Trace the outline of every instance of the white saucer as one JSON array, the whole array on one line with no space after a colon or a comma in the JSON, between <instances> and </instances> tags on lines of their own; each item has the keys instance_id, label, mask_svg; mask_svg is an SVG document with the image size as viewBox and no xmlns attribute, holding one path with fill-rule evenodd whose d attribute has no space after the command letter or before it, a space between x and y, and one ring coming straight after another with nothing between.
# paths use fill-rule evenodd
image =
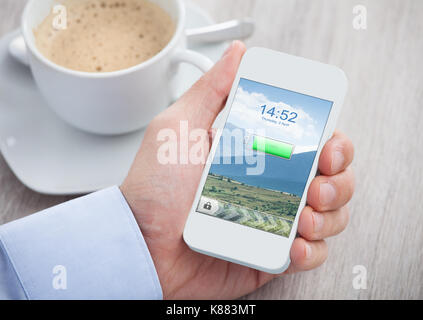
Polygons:
<instances>
[{"instance_id":1,"label":"white saucer","mask_svg":"<svg viewBox=\"0 0 423 320\"><path fill-rule=\"evenodd\" d=\"M0 150L11 169L23 184L35 191L47 194L79 194L91 192L113 185L119 185L125 177L140 145L144 132L140 131L127 135L112 137L96 136L79 131L67 125L54 114L47 106L37 89L31 75L30 70L14 60L8 53L8 44L20 31L16 31L7 35L0 40ZM182 65L174 83L180 95L194 83L202 74L193 67L186 64ZM212 24L213 20L203 10L192 4L187 3L187 27L198 27ZM218 44L197 46L191 48L209 56L212 60L217 61L224 51L227 45L223 42Z\"/></svg>"}]
</instances>

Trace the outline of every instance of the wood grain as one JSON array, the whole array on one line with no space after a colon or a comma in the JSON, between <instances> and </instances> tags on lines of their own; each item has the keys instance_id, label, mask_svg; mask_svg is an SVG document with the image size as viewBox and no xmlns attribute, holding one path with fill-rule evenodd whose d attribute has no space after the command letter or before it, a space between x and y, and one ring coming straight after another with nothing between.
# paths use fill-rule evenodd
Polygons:
<instances>
[{"instance_id":1,"label":"wood grain","mask_svg":"<svg viewBox=\"0 0 423 320\"><path fill-rule=\"evenodd\" d=\"M421 124L423 120L423 64L422 60L423 44L423 1L417 0L316 0L312 1L306 0L195 0L218 21L240 17L250 16L258 23L255 35L247 41L247 46L263 46L293 54L337 65L345 70L351 84L338 127L350 136L356 147L356 157L353 167L356 174L356 192L350 206L351 221L347 230L339 236L328 240L329 254L327 262L318 269L300 274L285 276L270 283L245 298L250 299L423 299L423 203L421 198L423 194L423 132ZM67 200L69 197L51 197L35 193L25 187L18 181L0 155L0 223L4 223ZM25 0L0 0L0 36L18 27L19 19ZM368 30L358 31L352 27L353 7L360 3L368 8ZM367 270L367 290L355 290L352 285L354 275L352 271L355 265L364 265Z\"/></svg>"}]
</instances>

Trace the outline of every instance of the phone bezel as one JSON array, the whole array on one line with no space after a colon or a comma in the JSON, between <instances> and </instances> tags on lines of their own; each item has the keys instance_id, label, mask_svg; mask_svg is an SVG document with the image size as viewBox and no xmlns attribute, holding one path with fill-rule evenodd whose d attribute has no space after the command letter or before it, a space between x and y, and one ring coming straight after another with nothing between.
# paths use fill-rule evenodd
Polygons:
<instances>
[{"instance_id":1,"label":"phone bezel","mask_svg":"<svg viewBox=\"0 0 423 320\"><path fill-rule=\"evenodd\" d=\"M292 243L295 238L300 214L305 205L309 186L316 173L321 150L328 139L332 136L343 102L347 89L348 81L343 71L337 67L271 50L264 48L255 47L248 50L243 57L223 112L224 126L228 117L239 82L241 77L247 79L326 100L332 101L333 103L323 135L314 160L289 238L203 214L195 211L200 197L215 153L223 130L219 130L216 135L196 193L195 198L186 223L183 236L186 243L190 248L198 252L270 273L282 273L290 264L289 254ZM275 248L269 251L262 248Z\"/></svg>"}]
</instances>

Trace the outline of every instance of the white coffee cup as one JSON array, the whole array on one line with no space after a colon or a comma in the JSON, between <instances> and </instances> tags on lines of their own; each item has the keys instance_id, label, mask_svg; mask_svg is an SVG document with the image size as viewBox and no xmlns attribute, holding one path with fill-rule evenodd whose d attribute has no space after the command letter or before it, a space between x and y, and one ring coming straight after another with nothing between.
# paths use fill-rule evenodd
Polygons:
<instances>
[{"instance_id":1,"label":"white coffee cup","mask_svg":"<svg viewBox=\"0 0 423 320\"><path fill-rule=\"evenodd\" d=\"M51 108L66 122L82 130L93 133L110 135L127 133L141 128L147 125L154 116L170 105L173 95L169 83L172 77L176 73L179 63L186 62L194 65L204 72L210 69L213 64L211 60L201 54L186 49L185 22L185 8L182 0L149 0L161 6L172 17L176 25L176 31L168 45L154 57L140 64L127 69L112 72L96 73L83 72L71 70L58 65L45 58L36 47L33 31L48 15L57 1L53 0L30 0L27 4L23 13L21 31L24 40L24 44L11 47L11 54L20 61L30 66L37 85Z\"/></svg>"}]
</instances>

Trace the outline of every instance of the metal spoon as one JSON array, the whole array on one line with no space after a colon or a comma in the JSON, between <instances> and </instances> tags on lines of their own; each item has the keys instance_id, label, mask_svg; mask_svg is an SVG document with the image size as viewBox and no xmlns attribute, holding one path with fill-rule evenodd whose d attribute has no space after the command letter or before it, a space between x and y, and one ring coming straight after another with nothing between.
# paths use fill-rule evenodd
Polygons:
<instances>
[{"instance_id":1,"label":"metal spoon","mask_svg":"<svg viewBox=\"0 0 423 320\"><path fill-rule=\"evenodd\" d=\"M189 43L204 43L219 42L237 39L245 39L249 37L253 34L255 27L254 22L249 18L245 18L241 20L233 20L222 23L212 25L204 27L188 29L187 28L186 33L187 39Z\"/></svg>"}]
</instances>

